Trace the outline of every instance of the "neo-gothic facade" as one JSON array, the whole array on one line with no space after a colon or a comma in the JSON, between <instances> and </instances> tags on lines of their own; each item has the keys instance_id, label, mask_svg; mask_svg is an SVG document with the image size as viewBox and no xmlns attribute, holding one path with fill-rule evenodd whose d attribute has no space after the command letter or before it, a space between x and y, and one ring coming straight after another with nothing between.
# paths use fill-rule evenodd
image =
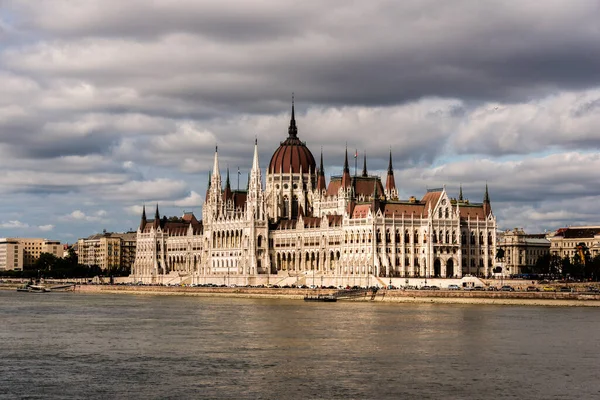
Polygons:
<instances>
[{"instance_id":1,"label":"neo-gothic facade","mask_svg":"<svg viewBox=\"0 0 600 400\"><path fill-rule=\"evenodd\" d=\"M253 162L246 191L232 191L228 171L223 188L217 150L200 221L190 212L179 218L160 218L158 206L153 220L148 220L144 209L137 235L137 247L135 263L132 273L134 279L146 282L165 282L165 277L178 277L189 283L198 283L224 276L249 280L267 276L282 278L310 274L319 276L348 278L356 276L393 277L460 277L465 274L486 275L491 273L496 252L496 221L491 208L487 187L483 203L471 203L463 198L461 189L458 199L450 198L444 188L428 190L422 199L399 200L390 156L385 186L379 176L368 175L365 159L362 175L350 176L347 150L342 175L331 177L328 185L325 178L322 153L319 169L307 145L299 140L293 107L287 138L274 153L267 169L264 186L258 156L258 146L255 141Z\"/></svg>"}]
</instances>

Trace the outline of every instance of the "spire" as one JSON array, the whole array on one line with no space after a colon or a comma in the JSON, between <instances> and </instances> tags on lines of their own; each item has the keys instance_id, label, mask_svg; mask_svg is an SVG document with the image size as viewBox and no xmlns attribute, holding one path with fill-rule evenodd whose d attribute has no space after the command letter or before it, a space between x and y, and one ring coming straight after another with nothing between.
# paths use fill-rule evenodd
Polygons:
<instances>
[{"instance_id":1,"label":"spire","mask_svg":"<svg viewBox=\"0 0 600 400\"><path fill-rule=\"evenodd\" d=\"M317 190L321 193L326 190L325 176L324 172L323 157L323 151L321 147L320 164L317 180Z\"/></svg>"},{"instance_id":2,"label":"spire","mask_svg":"<svg viewBox=\"0 0 600 400\"><path fill-rule=\"evenodd\" d=\"M160 216L159 212L158 203L156 205L156 209L153 224L154 228L158 228L160 225Z\"/></svg>"},{"instance_id":3,"label":"spire","mask_svg":"<svg viewBox=\"0 0 600 400\"><path fill-rule=\"evenodd\" d=\"M488 187L487 183L486 181L486 186L484 198L483 202L483 206L484 214L486 217L492 214L491 204L490 201Z\"/></svg>"},{"instance_id":4,"label":"spire","mask_svg":"<svg viewBox=\"0 0 600 400\"><path fill-rule=\"evenodd\" d=\"M459 199L459 201L463 201L464 200L463 197L462 184L460 184L459 195L458 201Z\"/></svg>"},{"instance_id":5,"label":"spire","mask_svg":"<svg viewBox=\"0 0 600 400\"><path fill-rule=\"evenodd\" d=\"M346 188L350 187L352 183L349 171L348 163L348 159L347 146L346 149L345 154L344 167L341 182L341 187Z\"/></svg>"},{"instance_id":6,"label":"spire","mask_svg":"<svg viewBox=\"0 0 600 400\"><path fill-rule=\"evenodd\" d=\"M389 161L386 182L386 195L388 199L396 199L397 197L397 192L394 175L393 171L392 160L392 156L391 149L390 147Z\"/></svg>"},{"instance_id":7,"label":"spire","mask_svg":"<svg viewBox=\"0 0 600 400\"><path fill-rule=\"evenodd\" d=\"M364 152L364 160L362 173L362 177L368 177L367 168L367 164L366 149Z\"/></svg>"},{"instance_id":8,"label":"spire","mask_svg":"<svg viewBox=\"0 0 600 400\"><path fill-rule=\"evenodd\" d=\"M260 169L259 164L258 151L257 138L255 138L255 142L253 160L252 167L253 171L255 168L256 170Z\"/></svg>"},{"instance_id":9,"label":"spire","mask_svg":"<svg viewBox=\"0 0 600 400\"><path fill-rule=\"evenodd\" d=\"M295 118L294 96L292 92L292 108L290 124L289 129L288 127L289 138L296 138L297 136L297 128Z\"/></svg>"},{"instance_id":10,"label":"spire","mask_svg":"<svg viewBox=\"0 0 600 400\"><path fill-rule=\"evenodd\" d=\"M146 224L147 220L145 208L145 204L144 203L143 209L140 226L140 230L141 232L144 228Z\"/></svg>"},{"instance_id":11,"label":"spire","mask_svg":"<svg viewBox=\"0 0 600 400\"><path fill-rule=\"evenodd\" d=\"M348 172L349 173L348 159L347 146L346 147L345 156L344 167L343 171L344 173Z\"/></svg>"},{"instance_id":12,"label":"spire","mask_svg":"<svg viewBox=\"0 0 600 400\"><path fill-rule=\"evenodd\" d=\"M319 172L319 176L324 176L324 172L323 157L323 151L321 146L320 163Z\"/></svg>"},{"instance_id":13,"label":"spire","mask_svg":"<svg viewBox=\"0 0 600 400\"><path fill-rule=\"evenodd\" d=\"M214 158L213 171L212 173L213 177L221 179L220 178L219 166L218 157L218 146L215 146L215 153Z\"/></svg>"},{"instance_id":14,"label":"spire","mask_svg":"<svg viewBox=\"0 0 600 400\"><path fill-rule=\"evenodd\" d=\"M233 196L231 189L230 181L229 168L227 167L226 177L226 181L225 188L223 192L223 200L227 201L228 200L234 197Z\"/></svg>"}]
</instances>

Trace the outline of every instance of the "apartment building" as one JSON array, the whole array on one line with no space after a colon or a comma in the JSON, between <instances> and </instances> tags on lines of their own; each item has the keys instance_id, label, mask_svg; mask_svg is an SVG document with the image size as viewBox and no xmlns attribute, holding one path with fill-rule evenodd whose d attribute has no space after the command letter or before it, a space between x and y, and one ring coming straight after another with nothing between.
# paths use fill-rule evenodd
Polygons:
<instances>
[{"instance_id":1,"label":"apartment building","mask_svg":"<svg viewBox=\"0 0 600 400\"><path fill-rule=\"evenodd\" d=\"M92 235L86 238L79 239L77 245L78 263L84 265L97 265L103 270L108 270L122 267L130 269L135 259L136 240L137 232L120 233L104 232L103 233Z\"/></svg>"},{"instance_id":2,"label":"apartment building","mask_svg":"<svg viewBox=\"0 0 600 400\"><path fill-rule=\"evenodd\" d=\"M0 271L15 270L23 270L23 246L19 244L18 240L13 238L0 238Z\"/></svg>"}]
</instances>

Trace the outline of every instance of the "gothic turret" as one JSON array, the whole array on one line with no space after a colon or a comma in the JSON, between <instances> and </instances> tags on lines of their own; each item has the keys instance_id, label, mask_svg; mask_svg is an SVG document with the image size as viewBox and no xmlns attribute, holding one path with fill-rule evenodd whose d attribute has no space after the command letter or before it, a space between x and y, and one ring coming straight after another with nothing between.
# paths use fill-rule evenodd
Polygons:
<instances>
[{"instance_id":1,"label":"gothic turret","mask_svg":"<svg viewBox=\"0 0 600 400\"><path fill-rule=\"evenodd\" d=\"M324 171L323 156L323 152L321 148L320 165L317 180L317 190L320 194L327 189L326 188L325 175Z\"/></svg>"},{"instance_id":2,"label":"gothic turret","mask_svg":"<svg viewBox=\"0 0 600 400\"><path fill-rule=\"evenodd\" d=\"M367 166L367 161L366 150L364 153L364 160L363 164L362 177L368 177Z\"/></svg>"},{"instance_id":3,"label":"gothic turret","mask_svg":"<svg viewBox=\"0 0 600 400\"><path fill-rule=\"evenodd\" d=\"M140 231L143 231L146 225L147 221L145 207L145 205L144 204L141 220L140 227Z\"/></svg>"},{"instance_id":4,"label":"gothic turret","mask_svg":"<svg viewBox=\"0 0 600 400\"><path fill-rule=\"evenodd\" d=\"M489 195L488 186L486 182L485 196L484 194L483 204L484 214L486 217L490 215L492 212L490 199Z\"/></svg>"},{"instance_id":5,"label":"gothic turret","mask_svg":"<svg viewBox=\"0 0 600 400\"><path fill-rule=\"evenodd\" d=\"M385 193L387 199L398 199L398 194L395 182L392 163L392 154L390 148L389 161L387 173Z\"/></svg>"},{"instance_id":6,"label":"gothic turret","mask_svg":"<svg viewBox=\"0 0 600 400\"><path fill-rule=\"evenodd\" d=\"M153 225L156 230L159 226L160 228L160 216L159 211L158 204L157 202L155 213L153 224Z\"/></svg>"},{"instance_id":7,"label":"gothic turret","mask_svg":"<svg viewBox=\"0 0 600 400\"><path fill-rule=\"evenodd\" d=\"M352 183L349 170L348 161L348 155L347 148L346 146L344 165L342 177L341 182L341 186L345 189L351 187Z\"/></svg>"},{"instance_id":8,"label":"gothic turret","mask_svg":"<svg viewBox=\"0 0 600 400\"><path fill-rule=\"evenodd\" d=\"M223 192L223 200L226 202L232 199L233 195L231 188L230 181L229 168L227 168L226 173L226 181L225 188Z\"/></svg>"}]
</instances>

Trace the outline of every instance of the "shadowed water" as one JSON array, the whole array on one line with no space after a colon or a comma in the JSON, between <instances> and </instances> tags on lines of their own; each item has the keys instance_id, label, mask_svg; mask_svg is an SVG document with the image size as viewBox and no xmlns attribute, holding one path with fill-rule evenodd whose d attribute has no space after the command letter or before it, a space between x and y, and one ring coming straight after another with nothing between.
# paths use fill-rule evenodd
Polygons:
<instances>
[{"instance_id":1,"label":"shadowed water","mask_svg":"<svg viewBox=\"0 0 600 400\"><path fill-rule=\"evenodd\" d=\"M306 303L299 301L201 298L177 296L148 296L63 293L35 294L0 291L0 398L63 399L159 398L248 399L396 399L481 398L548 399L599 398L600 309L576 308L360 303Z\"/></svg>"}]
</instances>

